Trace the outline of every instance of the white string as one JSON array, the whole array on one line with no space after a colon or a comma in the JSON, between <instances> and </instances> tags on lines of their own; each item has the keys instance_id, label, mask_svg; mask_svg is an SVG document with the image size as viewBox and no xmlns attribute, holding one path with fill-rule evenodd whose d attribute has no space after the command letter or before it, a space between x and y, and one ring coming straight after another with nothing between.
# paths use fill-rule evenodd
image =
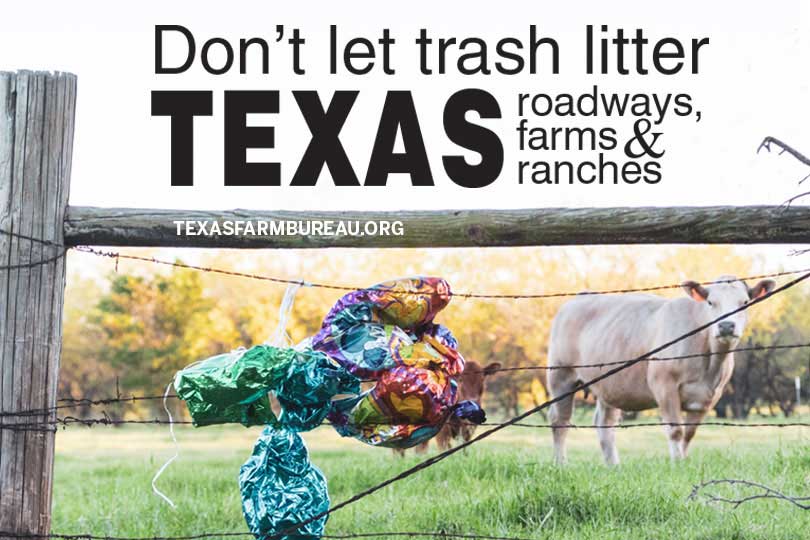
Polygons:
<instances>
[{"instance_id":1,"label":"white string","mask_svg":"<svg viewBox=\"0 0 810 540\"><path fill-rule=\"evenodd\" d=\"M291 314L296 294L302 286L310 286L312 285L302 280L288 285L281 303L279 310L279 321L275 330L263 344L277 347L292 346L292 340L286 330L288 321Z\"/></svg>"},{"instance_id":2,"label":"white string","mask_svg":"<svg viewBox=\"0 0 810 540\"><path fill-rule=\"evenodd\" d=\"M264 344L279 347L291 345L292 341L286 330L287 325L292 309L297 291L303 286L310 287L310 283L301 280L298 282L289 284L286 291L279 309L279 323L274 333L269 336ZM175 509L176 504L157 488L156 483L158 479L171 463L179 457L179 448L173 426L173 418L167 404L168 395L174 383L174 377L167 387L164 394L163 405L169 420L169 430L175 449L175 454L166 461L156 473L151 482L153 492ZM246 351L245 347L240 347L231 353L242 353ZM184 369L188 369L200 362L200 361L191 364Z\"/></svg>"},{"instance_id":3,"label":"white string","mask_svg":"<svg viewBox=\"0 0 810 540\"><path fill-rule=\"evenodd\" d=\"M307 351L312 348L313 339L311 336L304 339L297 344L293 346L293 349L299 352Z\"/></svg>"},{"instance_id":4,"label":"white string","mask_svg":"<svg viewBox=\"0 0 810 540\"><path fill-rule=\"evenodd\" d=\"M175 454L167 460L154 476L151 483L153 492L169 504L172 508L176 508L176 504L157 488L156 483L158 479L168 466L179 457L180 450L173 427L173 418L168 408L167 403L168 395L172 387L174 380L167 386L164 394L163 405L169 419L169 429L175 449Z\"/></svg>"}]
</instances>

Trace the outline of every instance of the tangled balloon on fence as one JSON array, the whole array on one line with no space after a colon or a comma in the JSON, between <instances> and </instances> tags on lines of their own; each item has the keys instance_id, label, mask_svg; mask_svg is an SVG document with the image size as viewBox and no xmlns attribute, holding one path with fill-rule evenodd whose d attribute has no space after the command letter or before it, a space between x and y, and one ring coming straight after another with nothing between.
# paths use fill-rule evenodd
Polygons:
<instances>
[{"instance_id":1,"label":"tangled balloon on fence","mask_svg":"<svg viewBox=\"0 0 810 540\"><path fill-rule=\"evenodd\" d=\"M369 445L406 449L432 438L452 415L480 424L486 417L477 402L457 402L457 379L465 365L456 340L448 329L433 320L451 299L450 285L442 278L424 277L395 280L346 294L331 309L318 332L306 346L297 348L260 345L209 358L178 372L174 383L178 396L184 400L196 426L229 423L266 426L255 445L253 454L240 470L243 511L251 532L259 538L275 535L326 511L330 505L324 475L310 463L306 447L297 432L314 429L327 418L340 435L353 437ZM317 538L323 535L326 515L290 533L289 538ZM274 395L282 412L277 416L273 411L268 394ZM374 385L361 391L361 380Z\"/></svg>"}]
</instances>

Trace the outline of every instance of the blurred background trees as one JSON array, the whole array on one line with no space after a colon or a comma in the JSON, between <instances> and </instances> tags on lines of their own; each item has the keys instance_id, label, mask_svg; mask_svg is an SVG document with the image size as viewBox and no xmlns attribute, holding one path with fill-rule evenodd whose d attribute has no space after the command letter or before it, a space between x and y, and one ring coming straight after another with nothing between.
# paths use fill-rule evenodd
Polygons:
<instances>
[{"instance_id":1,"label":"blurred background trees","mask_svg":"<svg viewBox=\"0 0 810 540\"><path fill-rule=\"evenodd\" d=\"M161 395L177 370L199 359L264 341L278 325L278 308L286 288L282 284L124 260L115 263L78 253L70 253L59 395L97 399L121 394ZM614 247L399 250L330 250L245 252L224 250L136 251L168 259L182 255L184 262L269 276L362 287L396 277L412 275L441 275L453 285L454 291L501 294L533 294L631 288L678 283L686 279L711 280L725 273L743 276L779 269L734 247ZM459 340L464 356L484 364L497 360L507 367L545 364L551 320L565 298L491 300L455 298L436 320L450 327ZM795 377L801 377L804 401L810 384L810 348L737 353L735 374L716 410L718 416L745 418L752 414L794 414L796 405ZM800 286L754 308L741 346L810 343L810 312L807 308L810 289ZM485 407L503 415L514 415L547 399L544 370L504 372L489 378ZM343 291L304 287L298 292L287 330L296 343L316 332L323 317ZM148 400L108 412L117 415L156 413L162 403ZM658 292L667 297L683 294L678 288Z\"/></svg>"},{"instance_id":2,"label":"blurred background trees","mask_svg":"<svg viewBox=\"0 0 810 540\"><path fill-rule=\"evenodd\" d=\"M716 414L721 417L747 418L751 413L771 415L779 413L789 417L796 411L796 378L799 378L802 397L807 400L810 383L810 348L796 348L740 352L735 355L735 369L724 396L716 407ZM787 290L778 303L768 320L753 320L753 324L739 347L754 347L810 343L810 312L807 308L808 292L806 288Z\"/></svg>"}]
</instances>

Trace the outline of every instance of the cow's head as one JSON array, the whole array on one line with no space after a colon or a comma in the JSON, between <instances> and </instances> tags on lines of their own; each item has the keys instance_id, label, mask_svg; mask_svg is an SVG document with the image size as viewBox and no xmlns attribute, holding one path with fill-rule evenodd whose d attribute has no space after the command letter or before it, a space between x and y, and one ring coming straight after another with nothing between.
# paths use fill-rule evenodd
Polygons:
<instances>
[{"instance_id":1,"label":"cow's head","mask_svg":"<svg viewBox=\"0 0 810 540\"><path fill-rule=\"evenodd\" d=\"M749 301L763 296L771 292L775 286L775 282L770 279L764 279L752 288L742 281L733 276L724 275L716 279L716 283L704 286L694 281L687 281L682 284L683 289L693 300L700 303L703 315L699 324L703 324L741 307ZM726 349L736 346L745 328L747 321L747 311L741 311L722 320L711 327L710 332L712 349Z\"/></svg>"},{"instance_id":2,"label":"cow's head","mask_svg":"<svg viewBox=\"0 0 810 540\"><path fill-rule=\"evenodd\" d=\"M466 360L464 370L458 379L459 384L458 401L472 400L482 406L482 401L486 386L486 378L498 371L502 365L498 362L491 363L484 367L474 360ZM465 440L469 440L472 436L474 429L474 425L463 421L458 427L460 433L454 433L453 436L460 436Z\"/></svg>"},{"instance_id":3,"label":"cow's head","mask_svg":"<svg viewBox=\"0 0 810 540\"><path fill-rule=\"evenodd\" d=\"M485 390L485 379L501 368L500 362L494 362L484 367L474 360L466 361L464 370L459 378L459 401L470 400L480 404Z\"/></svg>"}]
</instances>

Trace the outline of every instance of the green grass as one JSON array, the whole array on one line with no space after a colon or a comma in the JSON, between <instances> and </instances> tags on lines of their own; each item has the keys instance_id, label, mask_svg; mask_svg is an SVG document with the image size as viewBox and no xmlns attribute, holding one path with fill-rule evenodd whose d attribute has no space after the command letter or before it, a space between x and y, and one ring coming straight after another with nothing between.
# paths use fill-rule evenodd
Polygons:
<instances>
[{"instance_id":1,"label":"green grass","mask_svg":"<svg viewBox=\"0 0 810 540\"><path fill-rule=\"evenodd\" d=\"M552 465L549 431L512 428L335 513L327 524L327 533L390 531L438 531L560 539L789 539L810 538L810 513L779 501L755 501L736 509L686 501L693 484L713 478L742 478L762 482L790 493L810 495L810 430L803 428L700 428L688 461L670 464L661 429L644 427L617 433L623 464L613 469L602 466L595 434L590 430L573 431L570 436L570 465L561 469ZM237 484L238 469L250 452L258 429L218 428L177 429L182 454L160 479L159 486L179 505L175 511L151 493L151 477L173 450L166 429L71 429L58 433L53 528L54 532L125 536L171 536L205 532L245 530ZM424 456L395 457L389 450L369 448L354 440L342 440L326 426L306 435L313 462L327 474L332 502L340 501L420 461Z\"/></svg>"}]
</instances>

